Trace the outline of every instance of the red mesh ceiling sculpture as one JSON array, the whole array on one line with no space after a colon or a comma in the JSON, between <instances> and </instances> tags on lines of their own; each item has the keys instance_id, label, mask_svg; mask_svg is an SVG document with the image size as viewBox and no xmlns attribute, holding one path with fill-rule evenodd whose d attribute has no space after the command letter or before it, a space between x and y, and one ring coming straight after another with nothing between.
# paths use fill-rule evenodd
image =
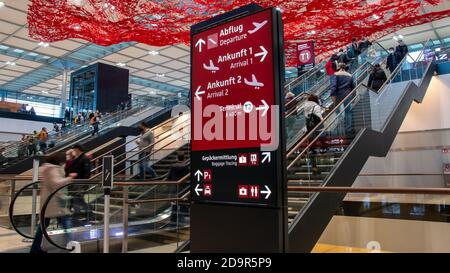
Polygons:
<instances>
[{"instance_id":1,"label":"red mesh ceiling sculpture","mask_svg":"<svg viewBox=\"0 0 450 273\"><path fill-rule=\"evenodd\" d=\"M215 1L209 0L63 0L32 0L29 8L28 19L30 36L38 41L52 42L72 38L80 38L96 44L105 46L121 42L134 41L156 46L161 46L182 43L188 44L190 25L219 14L253 2L265 7L273 6L281 8L285 25L285 39L288 48L289 41L302 40L315 40L317 53L320 59L328 55L331 51L350 43L352 37L360 38L364 36L376 39L405 27L421 24L450 16L450 10L443 10L432 12L425 12L447 0L368 0L364 1L344 0L258 0L254 1L240 0ZM293 65L296 58L290 58L292 52L287 51L287 65Z\"/></svg>"}]
</instances>

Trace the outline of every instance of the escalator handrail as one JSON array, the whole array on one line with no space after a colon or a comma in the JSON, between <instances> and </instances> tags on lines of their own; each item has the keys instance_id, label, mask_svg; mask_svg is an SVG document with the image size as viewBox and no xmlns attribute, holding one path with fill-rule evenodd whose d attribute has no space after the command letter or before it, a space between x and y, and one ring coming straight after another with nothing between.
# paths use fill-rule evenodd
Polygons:
<instances>
[{"instance_id":1,"label":"escalator handrail","mask_svg":"<svg viewBox=\"0 0 450 273\"><path fill-rule=\"evenodd\" d=\"M28 184L21 188L14 196L9 206L8 211L9 215L8 215L10 223L13 229L20 235L25 238L30 239L34 239L34 235L28 235L22 232L17 226L14 220L14 209L15 203L18 198L21 194L22 192L31 187L33 187L30 189L34 189L35 185L40 185L40 181L36 181ZM30 232L33 233L34 231Z\"/></svg>"},{"instance_id":2,"label":"escalator handrail","mask_svg":"<svg viewBox=\"0 0 450 273\"><path fill-rule=\"evenodd\" d=\"M61 186L51 193L50 193L48 197L42 205L41 207L40 216L40 224L42 232L43 235L48 242L59 249L68 251L72 251L76 248L75 247L74 245L71 249L59 245L53 241L50 237L44 224L45 222L45 213L50 202L55 195L61 190L69 186L78 185L84 185L95 184L100 185L100 182L96 181L88 180L80 180L76 181L76 180L68 184Z\"/></svg>"},{"instance_id":3,"label":"escalator handrail","mask_svg":"<svg viewBox=\"0 0 450 273\"><path fill-rule=\"evenodd\" d=\"M86 185L93 184L100 185L100 182L97 181L95 182L91 180L81 180L76 181L69 183L58 188L50 194L43 204L40 213L40 223L43 235L48 242L59 249L67 251L73 251L75 247L69 248L62 246L58 245L57 243L52 240L47 231L47 228L41 223L45 223L45 214L48 206L53 197L59 192L65 188L72 185ZM119 186L123 186L124 183L128 186L139 186L134 182L121 182L122 183L117 182L116 184ZM181 184L185 181L190 177L190 173L189 173L174 183ZM166 184L173 183L173 181L160 181L159 185L160 184ZM147 182L152 183L154 182ZM152 185L148 184L146 185Z\"/></svg>"},{"instance_id":4,"label":"escalator handrail","mask_svg":"<svg viewBox=\"0 0 450 273\"><path fill-rule=\"evenodd\" d=\"M125 146L125 145L130 143L137 139L140 136L136 136L136 137L129 141L114 148L109 151L102 154L98 156L91 160L91 162L96 160L102 157L107 154L109 154L121 147ZM179 118L179 116L175 116L177 117L172 117L162 123L155 126L151 128L151 130L155 130L160 127L165 125L166 124L172 121L177 118ZM164 132L159 135L166 133Z\"/></svg>"},{"instance_id":5,"label":"escalator handrail","mask_svg":"<svg viewBox=\"0 0 450 273\"><path fill-rule=\"evenodd\" d=\"M365 64L372 65L372 63L368 61L367 61L364 63L355 70L353 74L354 75L361 69L367 65ZM297 107L294 107L291 111L286 114L286 118L290 116L296 112L297 112ZM301 99L306 99L306 97L311 92L304 92L299 95L299 96L301 95L305 97ZM362 74L368 69L366 67L366 70L362 71L361 75ZM316 88L319 88L323 86L321 86L315 85L319 87ZM299 101L300 104L303 101ZM321 79L320 82L322 81Z\"/></svg>"},{"instance_id":6,"label":"escalator handrail","mask_svg":"<svg viewBox=\"0 0 450 273\"><path fill-rule=\"evenodd\" d=\"M297 149L301 147L301 145L305 143L311 135L317 131L320 127L346 100L353 96L353 98L347 104L341 112L334 117L333 121L328 124L323 130L324 131L330 127L337 118L341 116L349 106L356 100L358 96L356 94L357 90L361 87L368 88L364 83L360 83L342 100L338 103L328 115L314 128L307 134L303 138L303 139L288 152L288 156L292 155ZM380 95L383 93L386 86L391 83L392 79L397 76L398 73L407 59L407 56L405 56L393 72L389 76L382 86L380 88L378 94ZM290 169L305 152L309 150L312 145L321 137L320 132L296 157L288 166L287 169Z\"/></svg>"},{"instance_id":7,"label":"escalator handrail","mask_svg":"<svg viewBox=\"0 0 450 273\"><path fill-rule=\"evenodd\" d=\"M118 165L135 156L139 154L149 148L153 147L157 144L158 144L164 140L168 139L171 135L172 134L168 134L168 135L151 144L147 145L146 147L141 150L135 151L136 147L124 153L120 154L117 158L127 154L130 153L135 153L131 155L127 157L126 157L118 162L115 162L115 165ZM187 126L186 124L189 119L185 121L184 121L172 128L170 129L173 129L181 125L183 125L183 129L189 127L189 123ZM103 165L101 165L91 170L91 173L95 172L98 168L99 169L103 167ZM170 130L162 133L158 135L158 137L166 133L170 132ZM133 141L140 137L141 136L136 136L138 137L133 138L132 142ZM94 159L90 161L94 163ZM97 156L97 158L95 160L99 158ZM109 153L112 151L108 152Z\"/></svg>"},{"instance_id":8,"label":"escalator handrail","mask_svg":"<svg viewBox=\"0 0 450 273\"><path fill-rule=\"evenodd\" d=\"M291 148L291 149L287 154L288 158L290 156L308 140L323 124L326 120L331 117L334 113L347 99L352 97L362 85L365 85L361 82L343 99L328 113L328 115L323 118L321 122L316 125L310 132L303 136L303 137L299 143ZM402 65L405 59L405 57L402 61L394 71L385 82L381 88L380 89L384 88L387 83L390 82L391 77L398 72L398 68ZM315 140L314 140L307 146L309 147ZM292 162L290 165L289 163L288 169L292 166ZM351 104L351 102L350 101L347 105L347 106ZM354 99L353 97L352 102ZM329 127L331 124L330 122ZM326 129L325 127L324 130ZM306 150L305 148L304 151Z\"/></svg>"}]
</instances>

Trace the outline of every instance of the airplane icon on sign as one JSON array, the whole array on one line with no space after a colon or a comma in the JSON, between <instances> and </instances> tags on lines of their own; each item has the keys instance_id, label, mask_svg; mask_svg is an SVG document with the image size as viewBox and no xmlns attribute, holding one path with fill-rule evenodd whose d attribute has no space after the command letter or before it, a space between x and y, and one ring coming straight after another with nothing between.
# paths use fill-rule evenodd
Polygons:
<instances>
[{"instance_id":1,"label":"airplane icon on sign","mask_svg":"<svg viewBox=\"0 0 450 273\"><path fill-rule=\"evenodd\" d=\"M259 88L264 86L265 85L261 82L258 82L255 75L253 73L252 75L252 81L248 81L248 80L244 78L244 80L245 84L251 86L255 87L255 89L259 89Z\"/></svg>"},{"instance_id":2,"label":"airplane icon on sign","mask_svg":"<svg viewBox=\"0 0 450 273\"><path fill-rule=\"evenodd\" d=\"M210 60L209 66L205 64L203 64L203 68L206 70L211 71L213 73L214 73L219 70L219 67L217 67L214 65L212 60Z\"/></svg>"},{"instance_id":3,"label":"airplane icon on sign","mask_svg":"<svg viewBox=\"0 0 450 273\"><path fill-rule=\"evenodd\" d=\"M248 33L251 34L255 33L256 32L260 29L269 22L266 20L260 23L256 22L253 22L253 25L256 27L252 30L249 30Z\"/></svg>"}]
</instances>

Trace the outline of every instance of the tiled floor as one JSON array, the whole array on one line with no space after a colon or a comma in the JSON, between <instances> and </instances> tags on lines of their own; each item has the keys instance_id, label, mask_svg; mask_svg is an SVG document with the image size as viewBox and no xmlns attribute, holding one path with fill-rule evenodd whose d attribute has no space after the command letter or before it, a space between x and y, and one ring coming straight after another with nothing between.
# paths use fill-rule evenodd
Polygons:
<instances>
[{"instance_id":1,"label":"tiled floor","mask_svg":"<svg viewBox=\"0 0 450 273\"><path fill-rule=\"evenodd\" d=\"M0 228L0 254L1 252L12 253L25 253L29 251L29 247L31 246L31 242L24 242L22 237L12 230L4 228Z\"/></svg>"}]
</instances>

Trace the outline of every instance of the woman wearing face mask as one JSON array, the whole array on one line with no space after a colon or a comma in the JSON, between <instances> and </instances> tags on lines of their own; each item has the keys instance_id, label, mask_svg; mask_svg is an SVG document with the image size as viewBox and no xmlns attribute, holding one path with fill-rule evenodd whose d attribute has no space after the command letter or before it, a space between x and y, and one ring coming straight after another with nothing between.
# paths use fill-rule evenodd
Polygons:
<instances>
[{"instance_id":1,"label":"woman wearing face mask","mask_svg":"<svg viewBox=\"0 0 450 273\"><path fill-rule=\"evenodd\" d=\"M387 58L387 62L386 65L391 73L395 70L396 66L397 66L396 59L393 46L390 48L389 49L389 54Z\"/></svg>"}]
</instances>

